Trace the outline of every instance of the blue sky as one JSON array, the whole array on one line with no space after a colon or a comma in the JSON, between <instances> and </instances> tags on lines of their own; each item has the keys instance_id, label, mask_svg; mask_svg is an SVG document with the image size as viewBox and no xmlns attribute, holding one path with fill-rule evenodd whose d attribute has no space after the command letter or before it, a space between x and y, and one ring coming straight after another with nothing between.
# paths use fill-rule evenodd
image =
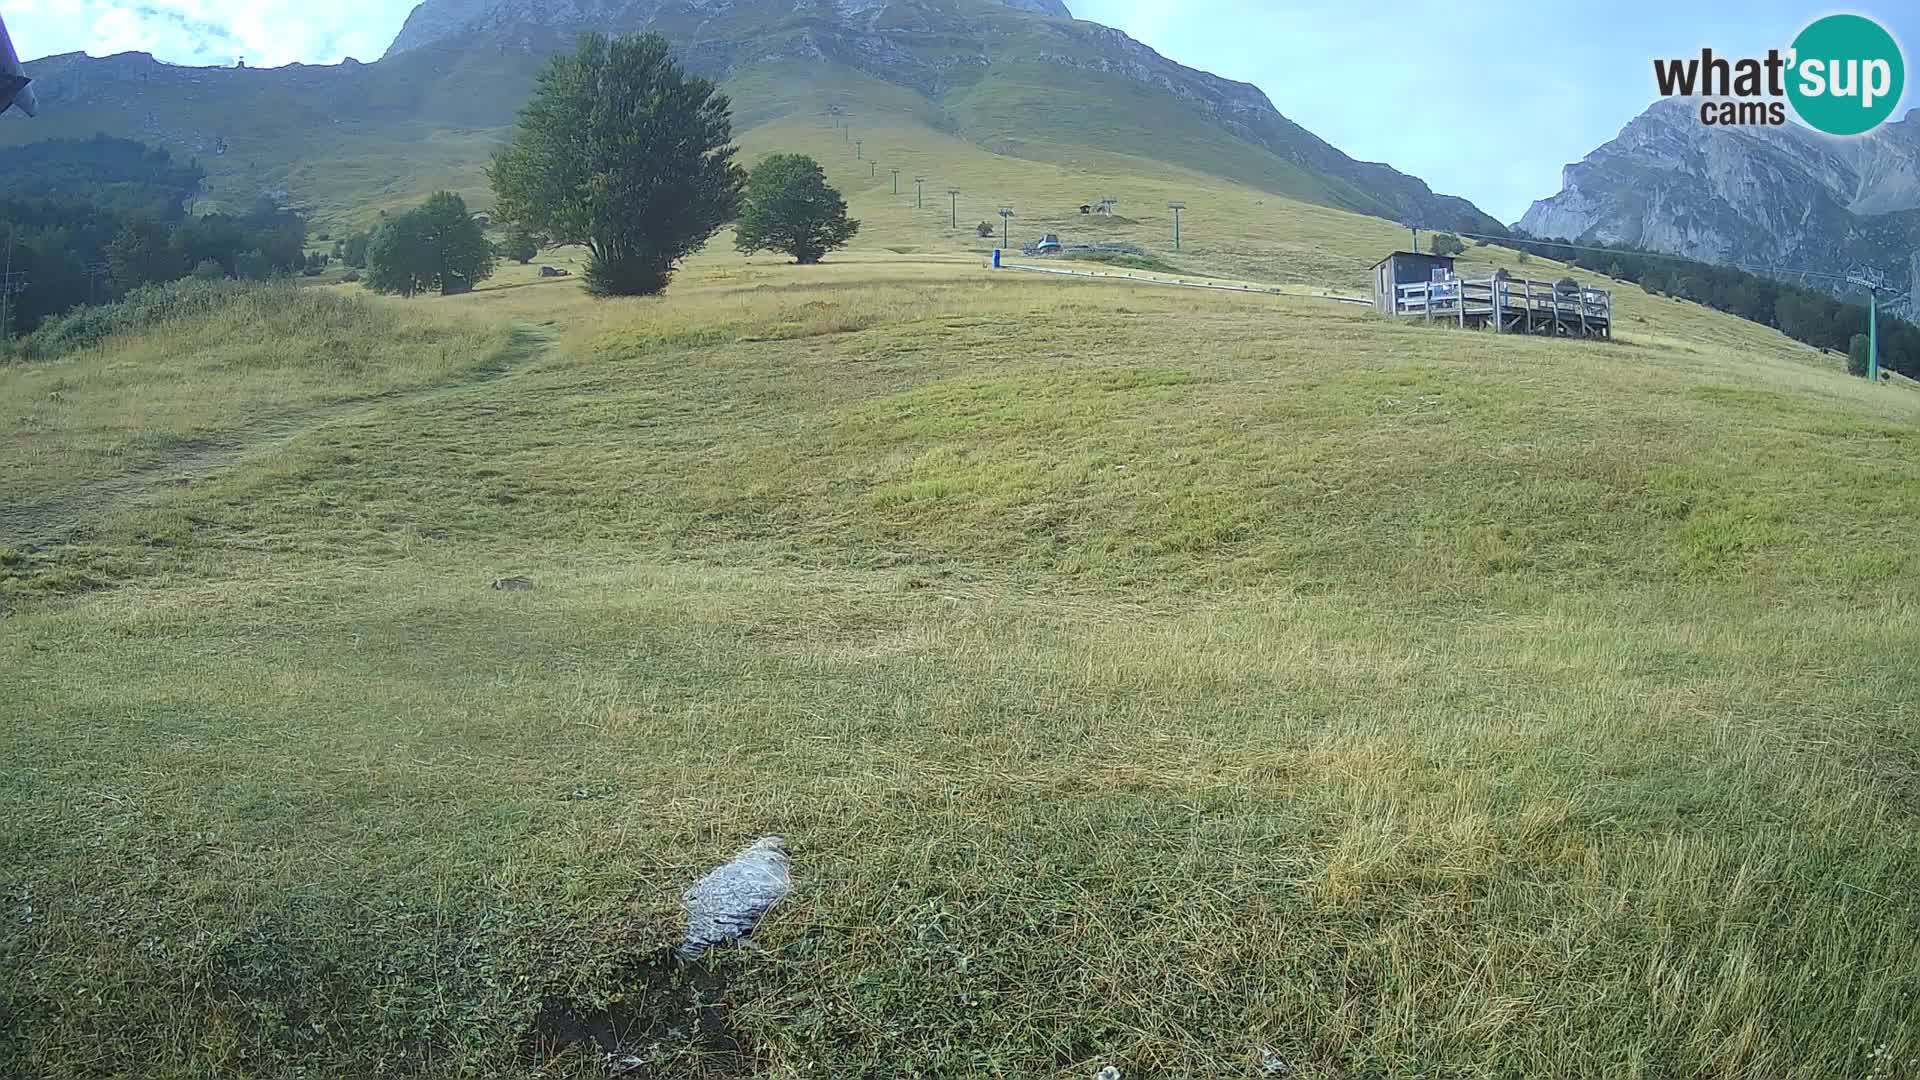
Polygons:
<instances>
[{"instance_id":1,"label":"blue sky","mask_svg":"<svg viewBox=\"0 0 1920 1080\"><path fill-rule=\"evenodd\" d=\"M1643 0L1459 6L1322 0L1067 0L1075 15L1119 27L1171 58L1262 87L1282 113L1356 158L1386 162L1444 192L1466 196L1493 216L1512 223L1535 200L1559 191L1561 168L1612 138L1657 97L1651 63L1655 57L1697 56L1704 45L1730 57L1763 56L1769 47L1786 48L1802 27L1822 15L1845 10L1874 18L1895 34L1911 66L1920 62L1920 5L1908 0L1835 6L1776 0ZM1449 117L1455 110L1471 111L1497 99L1505 125ZM1910 89L1896 116L1920 100ZM1542 24L1542 33L1524 35L1528 23Z\"/></svg>"},{"instance_id":2,"label":"blue sky","mask_svg":"<svg viewBox=\"0 0 1920 1080\"><path fill-rule=\"evenodd\" d=\"M1499 6L1337 0L1067 0L1076 15L1121 28L1175 60L1260 86L1283 113L1357 158L1386 162L1426 180L1438 190L1466 196L1503 221L1515 221L1531 201L1559 190L1559 169L1612 137L1655 98L1651 62L1655 57L1696 55L1703 45L1736 58L1787 45L1802 26L1821 15L1844 9L1876 18L1901 40L1911 64L1920 62L1920 4L1882 0L1837 7L1783 0L1622 0L1525 6L1525 17L1498 19ZM98 55L136 49L179 63L226 64L243 55L254 66L376 58L396 33L411 4L400 0L0 0L0 7L24 57L80 50ZM1493 125L1478 116L1477 107L1497 98L1505 124ZM1529 20L1554 24L1536 35L1522 33ZM1910 90L1900 112L1920 98Z\"/></svg>"}]
</instances>

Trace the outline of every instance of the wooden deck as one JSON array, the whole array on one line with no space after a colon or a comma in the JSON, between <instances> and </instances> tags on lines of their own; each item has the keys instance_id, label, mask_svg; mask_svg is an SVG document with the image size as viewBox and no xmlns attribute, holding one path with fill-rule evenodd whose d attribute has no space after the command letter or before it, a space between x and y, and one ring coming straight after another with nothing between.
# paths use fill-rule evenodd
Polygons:
<instances>
[{"instance_id":1,"label":"wooden deck","mask_svg":"<svg viewBox=\"0 0 1920 1080\"><path fill-rule=\"evenodd\" d=\"M1570 290L1559 290L1553 282L1488 278L1397 285L1394 312L1398 317L1457 323L1460 327L1491 328L1498 332L1542 334L1556 336L1611 338L1612 291L1583 286Z\"/></svg>"}]
</instances>

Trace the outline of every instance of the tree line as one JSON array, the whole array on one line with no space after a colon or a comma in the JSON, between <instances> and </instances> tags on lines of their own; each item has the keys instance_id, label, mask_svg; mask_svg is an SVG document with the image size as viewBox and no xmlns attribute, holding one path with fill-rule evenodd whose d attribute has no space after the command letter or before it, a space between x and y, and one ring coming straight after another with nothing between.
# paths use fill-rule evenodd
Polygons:
<instances>
[{"instance_id":1,"label":"tree line","mask_svg":"<svg viewBox=\"0 0 1920 1080\"><path fill-rule=\"evenodd\" d=\"M142 286L177 280L190 275L263 279L276 274L298 272L306 266L307 223L302 215L266 203L240 216L218 213L196 217L155 215L151 203L129 210L111 198L96 203L83 188L80 198L0 198L0 268L11 267L17 285L1 312L12 326L0 328L0 336L29 333L49 318L83 305L113 301Z\"/></svg>"},{"instance_id":2,"label":"tree line","mask_svg":"<svg viewBox=\"0 0 1920 1080\"><path fill-rule=\"evenodd\" d=\"M0 191L15 200L81 201L115 213L138 214L170 223L186 216L186 205L206 177L197 161L176 162L168 151L130 140L101 135L87 140L52 140L7 148L0 156Z\"/></svg>"},{"instance_id":3,"label":"tree line","mask_svg":"<svg viewBox=\"0 0 1920 1080\"><path fill-rule=\"evenodd\" d=\"M1865 305L1742 270L1631 249L1602 245L1573 246L1565 240L1519 237L1499 242L1539 256L1568 262L1591 271L1640 285L1648 293L1685 299L1777 329L1796 340L1823 349L1853 353L1854 337L1868 334L1869 308ZM1879 353L1881 366L1911 377L1920 377L1920 327L1882 312L1879 318Z\"/></svg>"}]
</instances>

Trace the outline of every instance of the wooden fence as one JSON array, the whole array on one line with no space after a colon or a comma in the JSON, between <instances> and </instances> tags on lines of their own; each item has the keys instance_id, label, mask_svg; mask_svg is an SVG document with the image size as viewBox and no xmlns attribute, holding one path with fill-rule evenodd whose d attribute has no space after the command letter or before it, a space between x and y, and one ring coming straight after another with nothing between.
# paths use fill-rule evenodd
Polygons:
<instances>
[{"instance_id":1,"label":"wooden fence","mask_svg":"<svg viewBox=\"0 0 1920 1080\"><path fill-rule=\"evenodd\" d=\"M1583 286L1568 289L1551 282L1491 277L1404 284L1396 286L1395 315L1430 322L1453 322L1462 327L1493 328L1498 332L1531 333L1580 337L1611 338L1612 291Z\"/></svg>"}]
</instances>

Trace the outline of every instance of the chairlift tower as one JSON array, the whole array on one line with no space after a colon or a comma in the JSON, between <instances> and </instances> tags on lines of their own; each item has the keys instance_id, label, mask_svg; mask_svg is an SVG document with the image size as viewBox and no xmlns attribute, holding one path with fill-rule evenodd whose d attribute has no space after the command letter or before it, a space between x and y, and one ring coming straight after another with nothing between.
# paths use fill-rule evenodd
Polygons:
<instances>
[{"instance_id":1,"label":"chairlift tower","mask_svg":"<svg viewBox=\"0 0 1920 1080\"><path fill-rule=\"evenodd\" d=\"M950 197L950 227L957 230L957 197L961 193L960 189L954 188L949 188L947 192Z\"/></svg>"},{"instance_id":2,"label":"chairlift tower","mask_svg":"<svg viewBox=\"0 0 1920 1080\"><path fill-rule=\"evenodd\" d=\"M1176 251L1181 250L1181 223L1180 214L1187 206L1186 202L1174 201L1167 204L1172 213L1173 219L1173 244Z\"/></svg>"},{"instance_id":3,"label":"chairlift tower","mask_svg":"<svg viewBox=\"0 0 1920 1080\"><path fill-rule=\"evenodd\" d=\"M1849 274L1847 282L1866 289L1870 295L1869 316L1869 350L1867 378L1871 384L1878 385L1879 373L1877 339L1877 324L1878 310L1884 295L1887 303L1898 303L1908 298L1908 293L1894 294L1886 283L1884 274L1876 268L1863 268Z\"/></svg>"},{"instance_id":4,"label":"chairlift tower","mask_svg":"<svg viewBox=\"0 0 1920 1080\"><path fill-rule=\"evenodd\" d=\"M896 167L890 170L892 178L892 194L897 196L899 194L898 185L898 181L901 170Z\"/></svg>"},{"instance_id":5,"label":"chairlift tower","mask_svg":"<svg viewBox=\"0 0 1920 1080\"><path fill-rule=\"evenodd\" d=\"M1010 231L1009 227L1010 221L1016 214L1011 207L1001 207L997 213L1003 218L1002 233L1002 249L1008 247Z\"/></svg>"},{"instance_id":6,"label":"chairlift tower","mask_svg":"<svg viewBox=\"0 0 1920 1080\"><path fill-rule=\"evenodd\" d=\"M924 208L924 186L926 182L926 177L916 176L914 182L916 186L916 209Z\"/></svg>"}]
</instances>

